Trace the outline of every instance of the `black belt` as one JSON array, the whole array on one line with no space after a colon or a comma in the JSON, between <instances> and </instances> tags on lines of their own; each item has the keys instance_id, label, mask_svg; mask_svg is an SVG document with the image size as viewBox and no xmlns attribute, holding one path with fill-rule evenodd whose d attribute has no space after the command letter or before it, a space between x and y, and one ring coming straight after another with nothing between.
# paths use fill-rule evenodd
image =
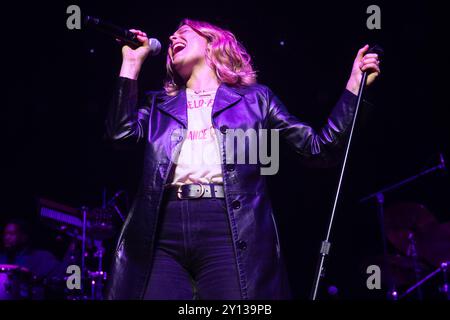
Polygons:
<instances>
[{"instance_id":1,"label":"black belt","mask_svg":"<svg viewBox=\"0 0 450 320\"><path fill-rule=\"evenodd\" d=\"M168 186L165 191L165 195L169 200L180 199L180 200L187 199L210 198L223 198L225 197L223 185L213 184L206 184L195 183L191 184L186 184L179 186Z\"/></svg>"}]
</instances>

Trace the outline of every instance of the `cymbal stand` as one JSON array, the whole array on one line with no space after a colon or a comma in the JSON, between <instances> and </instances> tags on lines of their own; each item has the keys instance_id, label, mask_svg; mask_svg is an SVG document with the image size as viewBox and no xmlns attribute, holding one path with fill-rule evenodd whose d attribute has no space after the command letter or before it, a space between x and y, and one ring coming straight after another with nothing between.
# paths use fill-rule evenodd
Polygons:
<instances>
[{"instance_id":1,"label":"cymbal stand","mask_svg":"<svg viewBox=\"0 0 450 320\"><path fill-rule=\"evenodd\" d=\"M445 294L447 300L450 300L450 290L448 282L448 272L449 262L445 262L441 264L441 268L443 273L443 278L444 282L440 289L440 291L444 294Z\"/></svg>"},{"instance_id":2,"label":"cymbal stand","mask_svg":"<svg viewBox=\"0 0 450 320\"><path fill-rule=\"evenodd\" d=\"M397 300L398 296L398 291L397 293L395 282L392 277L387 259L388 254L387 249L387 239L385 231L384 220L384 199L385 201L384 194L380 192L376 194L377 213L382 242L383 254L383 265L384 263L383 270L387 277L389 290L388 293L388 298L391 300Z\"/></svg>"},{"instance_id":3,"label":"cymbal stand","mask_svg":"<svg viewBox=\"0 0 450 320\"><path fill-rule=\"evenodd\" d=\"M82 236L82 240L81 261L81 292L83 297L84 297L85 289L85 283L84 283L86 272L85 260L86 254L86 241L87 221L87 214L88 208L84 206L81 208L83 215Z\"/></svg>"},{"instance_id":4,"label":"cymbal stand","mask_svg":"<svg viewBox=\"0 0 450 320\"><path fill-rule=\"evenodd\" d=\"M88 273L91 280L91 300L103 300L103 293L104 283L107 278L107 273L101 269L103 269L103 260L105 249L101 240L94 240L94 244L97 250L94 255L98 260L97 270L92 272Z\"/></svg>"},{"instance_id":5,"label":"cymbal stand","mask_svg":"<svg viewBox=\"0 0 450 320\"><path fill-rule=\"evenodd\" d=\"M416 245L415 237L413 232L409 232L408 237L408 241L409 243L407 251L407 256L411 257L412 258L415 277L417 282L420 281L421 275L421 270L419 266L418 260L418 256L417 252ZM420 287L419 287L417 291L417 296L419 300L423 300L423 293Z\"/></svg>"},{"instance_id":6,"label":"cymbal stand","mask_svg":"<svg viewBox=\"0 0 450 320\"><path fill-rule=\"evenodd\" d=\"M437 275L442 272L443 276L443 284L440 288L440 291L445 294L447 300L450 300L449 290L448 279L447 270L448 272L448 266L449 262L445 262L441 263L440 267L435 270L408 289L401 295L400 295L399 299L403 299L417 289L418 289L425 283L429 280Z\"/></svg>"}]
</instances>

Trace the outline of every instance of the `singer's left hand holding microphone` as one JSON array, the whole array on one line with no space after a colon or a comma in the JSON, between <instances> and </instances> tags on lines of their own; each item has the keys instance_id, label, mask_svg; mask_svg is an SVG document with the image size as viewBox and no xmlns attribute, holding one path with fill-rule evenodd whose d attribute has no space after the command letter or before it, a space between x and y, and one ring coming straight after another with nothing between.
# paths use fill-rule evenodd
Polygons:
<instances>
[{"instance_id":1,"label":"singer's left hand holding microphone","mask_svg":"<svg viewBox=\"0 0 450 320\"><path fill-rule=\"evenodd\" d=\"M346 87L348 90L357 95L362 78L362 74L364 71L367 72L367 85L371 85L380 73L381 73L380 66L379 56L375 53L371 53L365 54L369 49L369 45L366 45L360 49L357 54L352 68L351 74Z\"/></svg>"},{"instance_id":2,"label":"singer's left hand holding microphone","mask_svg":"<svg viewBox=\"0 0 450 320\"><path fill-rule=\"evenodd\" d=\"M125 44L122 48L122 64L120 72L120 76L136 80L138 77L141 67L143 63L147 57L150 51L149 40L146 33L142 31L134 29L130 29L129 31L137 35L137 38L142 44L139 48L133 49Z\"/></svg>"}]
</instances>

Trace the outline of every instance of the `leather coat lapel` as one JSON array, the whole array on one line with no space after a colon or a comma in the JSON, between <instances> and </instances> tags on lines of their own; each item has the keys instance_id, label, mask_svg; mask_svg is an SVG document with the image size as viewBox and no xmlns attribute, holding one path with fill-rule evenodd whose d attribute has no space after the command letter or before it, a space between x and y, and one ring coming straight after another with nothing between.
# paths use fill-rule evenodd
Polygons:
<instances>
[{"instance_id":1,"label":"leather coat lapel","mask_svg":"<svg viewBox=\"0 0 450 320\"><path fill-rule=\"evenodd\" d=\"M234 88L223 83L218 89L213 106L212 113L213 118L220 112L225 109L235 105L242 99L242 95L237 88Z\"/></svg>"},{"instance_id":2,"label":"leather coat lapel","mask_svg":"<svg viewBox=\"0 0 450 320\"><path fill-rule=\"evenodd\" d=\"M157 104L157 107L174 118L182 124L187 128L187 100L185 88L181 88L176 96L164 96L162 103ZM236 105L240 101L242 97L242 93L238 89L225 84L221 84L218 88L213 106L212 115L214 117L220 112L227 108Z\"/></svg>"},{"instance_id":3,"label":"leather coat lapel","mask_svg":"<svg viewBox=\"0 0 450 320\"><path fill-rule=\"evenodd\" d=\"M163 97L163 103L156 104L158 108L167 113L178 121L182 124L187 128L187 101L185 88L180 90L176 96L167 96L167 95Z\"/></svg>"}]
</instances>

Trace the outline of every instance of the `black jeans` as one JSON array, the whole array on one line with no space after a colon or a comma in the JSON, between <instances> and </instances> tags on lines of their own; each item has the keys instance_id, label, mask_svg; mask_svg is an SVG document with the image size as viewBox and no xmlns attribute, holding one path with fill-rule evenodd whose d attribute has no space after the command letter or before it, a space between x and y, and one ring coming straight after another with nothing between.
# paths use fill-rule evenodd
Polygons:
<instances>
[{"instance_id":1,"label":"black jeans","mask_svg":"<svg viewBox=\"0 0 450 320\"><path fill-rule=\"evenodd\" d=\"M241 299L241 295L234 248L224 199L202 198L204 199L177 200L165 201L162 211L156 239L153 263L145 299L172 300L206 299L210 300Z\"/></svg>"}]
</instances>

